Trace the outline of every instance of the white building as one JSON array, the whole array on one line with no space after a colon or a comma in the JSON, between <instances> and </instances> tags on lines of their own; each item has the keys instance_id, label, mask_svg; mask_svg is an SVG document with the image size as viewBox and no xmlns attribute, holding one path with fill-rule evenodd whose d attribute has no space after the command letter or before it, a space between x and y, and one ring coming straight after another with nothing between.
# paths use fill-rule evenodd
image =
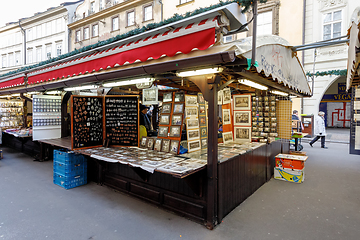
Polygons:
<instances>
[{"instance_id":1,"label":"white building","mask_svg":"<svg viewBox=\"0 0 360 240\"><path fill-rule=\"evenodd\" d=\"M56 57L69 51L69 32L67 26L72 20L76 8L83 0L75 2L70 2L62 3L59 7L50 8L46 11L37 13L32 17L21 19L17 22L9 23L0 29L0 49L1 63L0 75L17 69L26 66L32 65L48 59Z\"/></svg>"}]
</instances>

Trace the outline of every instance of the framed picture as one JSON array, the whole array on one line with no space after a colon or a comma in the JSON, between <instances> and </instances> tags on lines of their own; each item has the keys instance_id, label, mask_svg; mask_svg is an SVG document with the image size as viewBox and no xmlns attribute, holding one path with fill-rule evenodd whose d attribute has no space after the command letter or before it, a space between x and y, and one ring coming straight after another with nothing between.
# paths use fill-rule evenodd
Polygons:
<instances>
[{"instance_id":1,"label":"framed picture","mask_svg":"<svg viewBox=\"0 0 360 240\"><path fill-rule=\"evenodd\" d=\"M175 97L174 102L184 102L184 93L182 92L177 92L176 94L175 92Z\"/></svg>"},{"instance_id":2,"label":"framed picture","mask_svg":"<svg viewBox=\"0 0 360 240\"><path fill-rule=\"evenodd\" d=\"M161 147L162 139L156 139L155 142L154 146L154 150L159 151L161 151Z\"/></svg>"},{"instance_id":3,"label":"framed picture","mask_svg":"<svg viewBox=\"0 0 360 240\"><path fill-rule=\"evenodd\" d=\"M182 125L183 115L172 115L172 118L171 125L180 126Z\"/></svg>"},{"instance_id":4,"label":"framed picture","mask_svg":"<svg viewBox=\"0 0 360 240\"><path fill-rule=\"evenodd\" d=\"M203 138L205 139L201 139L201 147L202 149L207 148L207 138Z\"/></svg>"},{"instance_id":5,"label":"framed picture","mask_svg":"<svg viewBox=\"0 0 360 240\"><path fill-rule=\"evenodd\" d=\"M169 125L170 121L170 115L166 114L162 114L164 115L161 115L159 124L162 125Z\"/></svg>"},{"instance_id":6,"label":"framed picture","mask_svg":"<svg viewBox=\"0 0 360 240\"><path fill-rule=\"evenodd\" d=\"M199 123L198 119L187 119L187 129L190 129L199 128Z\"/></svg>"},{"instance_id":7,"label":"framed picture","mask_svg":"<svg viewBox=\"0 0 360 240\"><path fill-rule=\"evenodd\" d=\"M161 137L168 137L168 131L169 127L165 126L159 126L159 131L158 136Z\"/></svg>"},{"instance_id":8,"label":"framed picture","mask_svg":"<svg viewBox=\"0 0 360 240\"><path fill-rule=\"evenodd\" d=\"M152 150L153 150L154 146L155 139L153 138L148 138L147 143L147 149Z\"/></svg>"},{"instance_id":9,"label":"framed picture","mask_svg":"<svg viewBox=\"0 0 360 240\"><path fill-rule=\"evenodd\" d=\"M145 148L146 148L147 138L148 137L142 137L140 144L140 147Z\"/></svg>"},{"instance_id":10,"label":"framed picture","mask_svg":"<svg viewBox=\"0 0 360 240\"><path fill-rule=\"evenodd\" d=\"M170 152L176 154L178 154L179 146L179 141L177 140L171 140L170 147Z\"/></svg>"},{"instance_id":11,"label":"framed picture","mask_svg":"<svg viewBox=\"0 0 360 240\"><path fill-rule=\"evenodd\" d=\"M251 125L251 112L249 111L234 111L234 125L244 126L248 126Z\"/></svg>"},{"instance_id":12,"label":"framed picture","mask_svg":"<svg viewBox=\"0 0 360 240\"><path fill-rule=\"evenodd\" d=\"M251 100L251 95L235 95L233 96L234 100L234 110L250 110L251 104L250 106Z\"/></svg>"},{"instance_id":13,"label":"framed picture","mask_svg":"<svg viewBox=\"0 0 360 240\"><path fill-rule=\"evenodd\" d=\"M207 138L207 127L202 127L204 128L200 128L200 134L201 138Z\"/></svg>"},{"instance_id":14,"label":"framed picture","mask_svg":"<svg viewBox=\"0 0 360 240\"><path fill-rule=\"evenodd\" d=\"M186 116L187 118L192 117L198 117L198 108L196 107L186 107L185 110Z\"/></svg>"},{"instance_id":15,"label":"framed picture","mask_svg":"<svg viewBox=\"0 0 360 240\"><path fill-rule=\"evenodd\" d=\"M230 111L230 109L225 109L221 110L223 111L223 125L231 124Z\"/></svg>"},{"instance_id":16,"label":"framed picture","mask_svg":"<svg viewBox=\"0 0 360 240\"><path fill-rule=\"evenodd\" d=\"M175 105L174 103L174 108L173 113L176 114L182 114L184 111L184 104L182 103L176 103Z\"/></svg>"},{"instance_id":17,"label":"framed picture","mask_svg":"<svg viewBox=\"0 0 360 240\"><path fill-rule=\"evenodd\" d=\"M164 93L163 96L163 102L172 102L173 98L171 97L173 97L173 93L171 92L167 92L169 93Z\"/></svg>"},{"instance_id":18,"label":"framed picture","mask_svg":"<svg viewBox=\"0 0 360 240\"><path fill-rule=\"evenodd\" d=\"M188 151L191 152L196 151L201 149L201 145L200 140L195 140L197 141L192 141L188 142Z\"/></svg>"},{"instance_id":19,"label":"framed picture","mask_svg":"<svg viewBox=\"0 0 360 240\"><path fill-rule=\"evenodd\" d=\"M276 99L274 95L272 95L271 97L270 95L270 100L273 101L277 100Z\"/></svg>"},{"instance_id":20,"label":"framed picture","mask_svg":"<svg viewBox=\"0 0 360 240\"><path fill-rule=\"evenodd\" d=\"M218 105L222 105L223 99L223 90L221 90L217 92L218 94Z\"/></svg>"},{"instance_id":21,"label":"framed picture","mask_svg":"<svg viewBox=\"0 0 360 240\"><path fill-rule=\"evenodd\" d=\"M188 106L192 106L196 107L197 105L197 96L195 95L185 95L185 103L188 108Z\"/></svg>"},{"instance_id":22,"label":"framed picture","mask_svg":"<svg viewBox=\"0 0 360 240\"><path fill-rule=\"evenodd\" d=\"M204 97L202 93L198 93L198 103L203 104L205 104L205 100Z\"/></svg>"},{"instance_id":23,"label":"framed picture","mask_svg":"<svg viewBox=\"0 0 360 240\"><path fill-rule=\"evenodd\" d=\"M231 142L233 142L233 133L231 132L226 132L222 134L223 136L223 141L225 144Z\"/></svg>"},{"instance_id":24,"label":"framed picture","mask_svg":"<svg viewBox=\"0 0 360 240\"><path fill-rule=\"evenodd\" d=\"M277 109L273 106L271 106L270 109L271 112L275 112L276 110Z\"/></svg>"},{"instance_id":25,"label":"framed picture","mask_svg":"<svg viewBox=\"0 0 360 240\"><path fill-rule=\"evenodd\" d=\"M200 134L199 129L192 129L194 130L189 129L187 132L187 138L188 142L190 140L195 140L200 138Z\"/></svg>"},{"instance_id":26,"label":"framed picture","mask_svg":"<svg viewBox=\"0 0 360 240\"><path fill-rule=\"evenodd\" d=\"M226 88L224 89L223 90L223 104L227 104L231 103L231 92L230 88Z\"/></svg>"},{"instance_id":27,"label":"framed picture","mask_svg":"<svg viewBox=\"0 0 360 240\"><path fill-rule=\"evenodd\" d=\"M200 116L199 119L200 126L207 126L206 121L206 117L204 116Z\"/></svg>"},{"instance_id":28,"label":"framed picture","mask_svg":"<svg viewBox=\"0 0 360 240\"><path fill-rule=\"evenodd\" d=\"M142 103L143 105L147 105L158 104L158 88L156 87L151 87L153 88L143 89L142 92Z\"/></svg>"},{"instance_id":29,"label":"framed picture","mask_svg":"<svg viewBox=\"0 0 360 240\"><path fill-rule=\"evenodd\" d=\"M171 111L172 103L166 103L162 105L162 112L160 113L171 113Z\"/></svg>"},{"instance_id":30,"label":"framed picture","mask_svg":"<svg viewBox=\"0 0 360 240\"><path fill-rule=\"evenodd\" d=\"M251 142L251 128L249 127L236 127L234 128L235 132L235 141L238 141Z\"/></svg>"},{"instance_id":31,"label":"framed picture","mask_svg":"<svg viewBox=\"0 0 360 240\"><path fill-rule=\"evenodd\" d=\"M169 136L172 137L180 137L180 127L182 126L171 126L170 128L170 132Z\"/></svg>"},{"instance_id":32,"label":"framed picture","mask_svg":"<svg viewBox=\"0 0 360 240\"><path fill-rule=\"evenodd\" d=\"M170 140L168 139L164 139L162 140L162 144L161 151L164 152L169 152L170 150Z\"/></svg>"},{"instance_id":33,"label":"framed picture","mask_svg":"<svg viewBox=\"0 0 360 240\"><path fill-rule=\"evenodd\" d=\"M265 96L264 99L264 101L269 101L269 97L267 96Z\"/></svg>"}]
</instances>

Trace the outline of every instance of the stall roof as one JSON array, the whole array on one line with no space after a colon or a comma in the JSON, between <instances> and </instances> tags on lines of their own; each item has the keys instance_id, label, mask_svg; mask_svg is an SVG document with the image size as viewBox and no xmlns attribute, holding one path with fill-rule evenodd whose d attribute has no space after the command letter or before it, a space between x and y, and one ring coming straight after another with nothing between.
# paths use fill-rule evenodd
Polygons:
<instances>
[{"instance_id":1,"label":"stall roof","mask_svg":"<svg viewBox=\"0 0 360 240\"><path fill-rule=\"evenodd\" d=\"M347 90L354 86L358 86L360 83L360 7L356 8L352 15L351 20L351 25L349 29L348 28L349 45L348 54L347 77L347 82L346 80L347 86Z\"/></svg>"}]
</instances>

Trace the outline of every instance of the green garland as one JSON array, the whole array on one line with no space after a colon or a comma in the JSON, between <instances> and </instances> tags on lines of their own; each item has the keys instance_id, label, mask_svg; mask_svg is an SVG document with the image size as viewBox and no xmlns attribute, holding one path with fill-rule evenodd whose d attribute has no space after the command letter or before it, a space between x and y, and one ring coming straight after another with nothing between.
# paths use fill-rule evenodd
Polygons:
<instances>
[{"instance_id":1,"label":"green garland","mask_svg":"<svg viewBox=\"0 0 360 240\"><path fill-rule=\"evenodd\" d=\"M3 77L16 74L42 66L73 56L77 54L81 53L121 40L125 39L129 37L134 36L147 31L172 23L176 22L183 19L203 13L222 6L227 5L234 2L238 3L242 8L243 6L242 12L247 11L252 4L254 0L233 0L221 1L219 3L205 8L200 8L195 10L191 12L188 12L183 15L176 14L175 12L174 16L158 23L151 23L141 28L138 28L117 36L111 38L103 41L99 41L98 43L87 46L80 49L76 49L71 52L50 59L31 66L24 67L7 73L0 76L0 78ZM261 4L267 2L267 0L259 0Z\"/></svg>"},{"instance_id":2,"label":"green garland","mask_svg":"<svg viewBox=\"0 0 360 240\"><path fill-rule=\"evenodd\" d=\"M316 77L329 75L332 76L330 75L343 76L347 76L347 69L343 69L345 70L332 70L319 72L318 70L315 74L308 72L305 74L310 77L314 76Z\"/></svg>"}]
</instances>

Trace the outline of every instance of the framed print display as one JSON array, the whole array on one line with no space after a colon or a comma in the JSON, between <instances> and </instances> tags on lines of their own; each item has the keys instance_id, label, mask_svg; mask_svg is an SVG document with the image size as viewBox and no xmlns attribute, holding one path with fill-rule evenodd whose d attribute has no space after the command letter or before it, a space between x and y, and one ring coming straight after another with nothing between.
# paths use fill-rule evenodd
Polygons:
<instances>
[{"instance_id":1,"label":"framed print display","mask_svg":"<svg viewBox=\"0 0 360 240\"><path fill-rule=\"evenodd\" d=\"M184 93L182 92L179 92L175 93L174 103L175 102L184 102Z\"/></svg>"},{"instance_id":2,"label":"framed print display","mask_svg":"<svg viewBox=\"0 0 360 240\"><path fill-rule=\"evenodd\" d=\"M154 148L154 144L155 140L154 138L148 138L147 143L147 149L152 150Z\"/></svg>"},{"instance_id":3,"label":"framed print display","mask_svg":"<svg viewBox=\"0 0 360 240\"><path fill-rule=\"evenodd\" d=\"M186 107L185 110L186 116L187 118L192 117L198 117L198 111L197 107Z\"/></svg>"},{"instance_id":4,"label":"framed print display","mask_svg":"<svg viewBox=\"0 0 360 240\"><path fill-rule=\"evenodd\" d=\"M218 96L218 105L222 105L223 99L223 90L220 90L217 92Z\"/></svg>"},{"instance_id":5,"label":"framed print display","mask_svg":"<svg viewBox=\"0 0 360 240\"><path fill-rule=\"evenodd\" d=\"M184 104L182 103L178 103L174 104L174 106L173 113L176 114L182 114L184 111Z\"/></svg>"},{"instance_id":6,"label":"framed print display","mask_svg":"<svg viewBox=\"0 0 360 240\"><path fill-rule=\"evenodd\" d=\"M148 137L142 137L140 144L140 147L145 148L146 148L147 138Z\"/></svg>"},{"instance_id":7,"label":"framed print display","mask_svg":"<svg viewBox=\"0 0 360 240\"><path fill-rule=\"evenodd\" d=\"M162 112L160 113L171 113L171 111L172 103L164 103L162 106Z\"/></svg>"},{"instance_id":8,"label":"framed print display","mask_svg":"<svg viewBox=\"0 0 360 240\"><path fill-rule=\"evenodd\" d=\"M172 118L171 125L181 126L183 117L183 115L172 115Z\"/></svg>"},{"instance_id":9,"label":"framed print display","mask_svg":"<svg viewBox=\"0 0 360 240\"><path fill-rule=\"evenodd\" d=\"M202 93L198 93L198 103L201 104L205 104L205 100L203 94Z\"/></svg>"},{"instance_id":10,"label":"framed print display","mask_svg":"<svg viewBox=\"0 0 360 240\"><path fill-rule=\"evenodd\" d=\"M194 140L196 141L192 141L188 142L188 151L191 152L196 151L201 149L201 145L200 140Z\"/></svg>"},{"instance_id":11,"label":"framed print display","mask_svg":"<svg viewBox=\"0 0 360 240\"><path fill-rule=\"evenodd\" d=\"M172 137L180 137L180 133L181 135L180 131L180 129L181 131L180 126L171 126L170 128L170 132L169 136Z\"/></svg>"},{"instance_id":12,"label":"framed print display","mask_svg":"<svg viewBox=\"0 0 360 240\"><path fill-rule=\"evenodd\" d=\"M161 147L162 139L156 139L154 145L154 150L159 151L161 151Z\"/></svg>"},{"instance_id":13,"label":"framed print display","mask_svg":"<svg viewBox=\"0 0 360 240\"><path fill-rule=\"evenodd\" d=\"M195 140L200 138L200 134L199 129L195 129L191 130L189 129L187 132L188 137L187 135L188 142L190 140Z\"/></svg>"},{"instance_id":14,"label":"framed print display","mask_svg":"<svg viewBox=\"0 0 360 240\"><path fill-rule=\"evenodd\" d=\"M187 119L187 128L190 129L199 128L199 123L198 119Z\"/></svg>"},{"instance_id":15,"label":"framed print display","mask_svg":"<svg viewBox=\"0 0 360 240\"><path fill-rule=\"evenodd\" d=\"M227 104L231 103L231 92L230 88L226 88L224 89L223 90L223 104Z\"/></svg>"},{"instance_id":16,"label":"framed print display","mask_svg":"<svg viewBox=\"0 0 360 240\"><path fill-rule=\"evenodd\" d=\"M173 98L171 97L173 96L172 92L168 92L170 93L164 93L163 96L163 102L172 102Z\"/></svg>"},{"instance_id":17,"label":"framed print display","mask_svg":"<svg viewBox=\"0 0 360 240\"><path fill-rule=\"evenodd\" d=\"M225 144L231 142L233 142L233 136L232 132L226 132L222 134L223 136L223 141Z\"/></svg>"},{"instance_id":18,"label":"framed print display","mask_svg":"<svg viewBox=\"0 0 360 240\"><path fill-rule=\"evenodd\" d=\"M230 113L230 109L223 109L223 125L231 124Z\"/></svg>"},{"instance_id":19,"label":"framed print display","mask_svg":"<svg viewBox=\"0 0 360 240\"><path fill-rule=\"evenodd\" d=\"M168 137L168 131L169 127L165 126L159 126L159 131L158 136L161 137Z\"/></svg>"},{"instance_id":20,"label":"framed print display","mask_svg":"<svg viewBox=\"0 0 360 240\"><path fill-rule=\"evenodd\" d=\"M199 108L199 114L201 115L205 115L206 114L205 105L200 105Z\"/></svg>"},{"instance_id":21,"label":"framed print display","mask_svg":"<svg viewBox=\"0 0 360 240\"><path fill-rule=\"evenodd\" d=\"M177 140L171 140L170 147L170 152L176 154L178 154L179 146L179 141Z\"/></svg>"},{"instance_id":22,"label":"framed print display","mask_svg":"<svg viewBox=\"0 0 360 240\"><path fill-rule=\"evenodd\" d=\"M201 139L202 138L207 138L207 127L202 127L204 128L200 128Z\"/></svg>"},{"instance_id":23,"label":"framed print display","mask_svg":"<svg viewBox=\"0 0 360 240\"><path fill-rule=\"evenodd\" d=\"M200 116L199 119L200 126L206 126L206 117L204 116Z\"/></svg>"},{"instance_id":24,"label":"framed print display","mask_svg":"<svg viewBox=\"0 0 360 240\"><path fill-rule=\"evenodd\" d=\"M142 92L143 92L142 99L142 103L143 105L147 105L158 104L158 89L157 87L153 87L148 89L143 89Z\"/></svg>"},{"instance_id":25,"label":"framed print display","mask_svg":"<svg viewBox=\"0 0 360 240\"><path fill-rule=\"evenodd\" d=\"M164 125L169 125L170 121L170 115L166 114L162 114L164 115L161 115L159 124Z\"/></svg>"},{"instance_id":26,"label":"framed print display","mask_svg":"<svg viewBox=\"0 0 360 240\"><path fill-rule=\"evenodd\" d=\"M170 140L168 139L164 139L162 140L162 144L161 151L164 152L169 152L170 150Z\"/></svg>"},{"instance_id":27,"label":"framed print display","mask_svg":"<svg viewBox=\"0 0 360 240\"><path fill-rule=\"evenodd\" d=\"M251 142L251 128L249 127L236 127L234 128L235 132L235 141L242 141Z\"/></svg>"},{"instance_id":28,"label":"framed print display","mask_svg":"<svg viewBox=\"0 0 360 240\"><path fill-rule=\"evenodd\" d=\"M207 148L207 138L203 138L205 139L201 139L201 147L202 149Z\"/></svg>"},{"instance_id":29,"label":"framed print display","mask_svg":"<svg viewBox=\"0 0 360 240\"><path fill-rule=\"evenodd\" d=\"M185 103L188 108L188 106L192 106L196 107L198 103L197 102L197 95L185 95Z\"/></svg>"},{"instance_id":30,"label":"framed print display","mask_svg":"<svg viewBox=\"0 0 360 240\"><path fill-rule=\"evenodd\" d=\"M234 111L234 125L247 126L251 125L251 112L249 111Z\"/></svg>"},{"instance_id":31,"label":"framed print display","mask_svg":"<svg viewBox=\"0 0 360 240\"><path fill-rule=\"evenodd\" d=\"M235 95L233 96L234 100L234 110L250 110L251 104L250 106L251 100L251 95Z\"/></svg>"}]
</instances>

